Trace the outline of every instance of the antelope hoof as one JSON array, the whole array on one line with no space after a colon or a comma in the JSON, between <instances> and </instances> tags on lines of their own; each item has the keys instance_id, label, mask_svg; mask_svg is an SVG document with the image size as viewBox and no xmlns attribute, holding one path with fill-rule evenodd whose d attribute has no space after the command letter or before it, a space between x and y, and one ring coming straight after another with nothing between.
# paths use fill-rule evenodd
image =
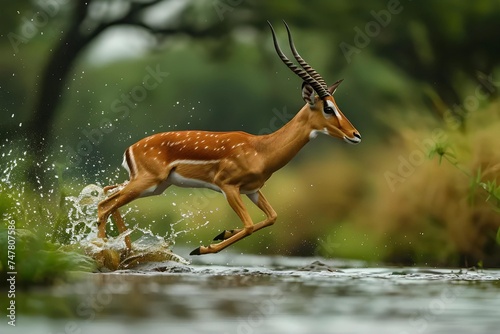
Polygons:
<instances>
[{"instance_id":1,"label":"antelope hoof","mask_svg":"<svg viewBox=\"0 0 500 334\"><path fill-rule=\"evenodd\" d=\"M201 246L193 250L190 254L191 255L201 255L213 253L218 253L218 249L217 251L212 248L212 245L211 245L207 247L205 246Z\"/></svg>"},{"instance_id":2,"label":"antelope hoof","mask_svg":"<svg viewBox=\"0 0 500 334\"><path fill-rule=\"evenodd\" d=\"M228 232L229 231L225 230L213 238L214 241L223 240L227 239L226 235Z\"/></svg>"},{"instance_id":3,"label":"antelope hoof","mask_svg":"<svg viewBox=\"0 0 500 334\"><path fill-rule=\"evenodd\" d=\"M232 229L234 230L225 230L212 239L215 241L220 240L225 240L231 237L237 232L240 230L236 230Z\"/></svg>"},{"instance_id":4,"label":"antelope hoof","mask_svg":"<svg viewBox=\"0 0 500 334\"><path fill-rule=\"evenodd\" d=\"M201 252L201 246L197 248L192 251L191 252L189 255L199 255L203 254Z\"/></svg>"}]
</instances>

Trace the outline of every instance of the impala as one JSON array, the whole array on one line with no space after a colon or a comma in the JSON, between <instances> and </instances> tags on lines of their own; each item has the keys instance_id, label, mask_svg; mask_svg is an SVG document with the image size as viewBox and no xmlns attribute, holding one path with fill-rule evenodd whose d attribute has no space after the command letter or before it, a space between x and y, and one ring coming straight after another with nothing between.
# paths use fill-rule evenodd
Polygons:
<instances>
[{"instance_id":1,"label":"impala","mask_svg":"<svg viewBox=\"0 0 500 334\"><path fill-rule=\"evenodd\" d=\"M358 144L362 137L340 110L332 96L342 80L336 82L329 88L323 79L299 54L294 45L289 27L285 24L292 53L301 68L288 59L280 48L272 25L268 22L271 30L274 46L279 57L293 72L303 80L302 89L302 97L306 104L288 123L273 133L265 135L253 135L243 132L178 131L155 134L141 140L129 147L124 153L123 166L128 171L130 180L122 184L105 187L104 192L115 189L109 196L98 204L98 237L106 238L105 225L111 214L120 233L127 230L118 209L128 203L138 198L161 194L167 188L172 185L191 188L201 187L211 189L222 193L243 224L243 228L225 230L213 239L221 242L195 248L189 255L198 255L218 252L225 248L259 230L275 223L277 215L260 190L273 173L283 167L298 153L301 148L320 133L339 138L351 144ZM264 220L254 224L241 198L243 193L267 216ZM130 239L126 236L125 241L127 248L131 247Z\"/></svg>"}]
</instances>

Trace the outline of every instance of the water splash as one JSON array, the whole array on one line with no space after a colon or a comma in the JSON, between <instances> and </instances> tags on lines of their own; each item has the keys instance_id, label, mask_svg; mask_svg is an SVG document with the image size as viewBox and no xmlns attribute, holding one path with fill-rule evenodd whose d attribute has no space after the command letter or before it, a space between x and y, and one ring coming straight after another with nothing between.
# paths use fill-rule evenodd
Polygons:
<instances>
[{"instance_id":1,"label":"water splash","mask_svg":"<svg viewBox=\"0 0 500 334\"><path fill-rule=\"evenodd\" d=\"M147 228L140 228L136 225L126 232L114 237L108 237L105 241L97 237L97 204L106 197L100 185L92 184L83 186L76 184L64 184L62 177L62 167L50 162L52 156L42 158L48 181L44 186L39 180L34 185L26 180L26 172L32 163L27 150L22 150L27 146L20 143L7 140L0 147L0 155L2 159L0 163L0 215L3 222L14 221L17 229L26 229L43 238L62 250L79 250L95 259L99 268L106 268L111 270L123 268L130 268L139 263L173 261L184 264L189 262L171 251L172 239L176 236L170 236L166 241L164 237L157 236ZM140 232L144 236L132 243L132 249L127 249L124 240L125 236L135 232ZM69 188L72 193L81 189L76 196L65 195ZM111 234L117 234L113 223L109 222ZM124 217L134 209L130 208L122 213Z\"/></svg>"},{"instance_id":2,"label":"water splash","mask_svg":"<svg viewBox=\"0 0 500 334\"><path fill-rule=\"evenodd\" d=\"M156 262L173 261L185 264L189 264L189 262L171 251L171 244L162 237L154 235L150 230L136 226L131 228L114 238L109 236L105 241L101 239L97 238L97 227L96 223L97 211L97 206L99 202L106 198L102 188L94 184L91 184L84 187L78 196L70 196L66 199L71 203L71 207L68 213L69 223L66 231L71 237L71 243L76 244L79 248L83 249L86 254L96 259L99 268L106 268L111 270L122 269L127 269L146 262ZM143 236L136 241L132 243L132 249L127 249L125 242L125 237L136 231L143 232Z\"/></svg>"},{"instance_id":3,"label":"water splash","mask_svg":"<svg viewBox=\"0 0 500 334\"><path fill-rule=\"evenodd\" d=\"M97 228L96 224L97 210L97 204L105 198L102 188L96 185L92 184L83 188L78 196L69 196L65 199L71 204L68 213L69 224L65 231L70 237L70 244L79 243L85 241L89 241L97 238Z\"/></svg>"}]
</instances>

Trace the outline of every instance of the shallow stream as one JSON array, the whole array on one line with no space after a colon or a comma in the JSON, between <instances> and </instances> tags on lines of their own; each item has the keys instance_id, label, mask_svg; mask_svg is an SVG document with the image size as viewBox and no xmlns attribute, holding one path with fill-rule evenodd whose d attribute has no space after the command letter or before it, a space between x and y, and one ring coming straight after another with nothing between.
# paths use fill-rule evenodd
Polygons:
<instances>
[{"instance_id":1,"label":"shallow stream","mask_svg":"<svg viewBox=\"0 0 500 334\"><path fill-rule=\"evenodd\" d=\"M335 260L235 254L229 249L217 254L188 257L190 250L175 246L173 251L191 262L183 261L168 249L168 241L141 230L145 234L152 237L136 243L135 252L118 268L130 268L129 264L139 264L131 269L123 269L106 273L72 273L69 280L58 282L49 287L34 287L16 290L16 327L9 326L6 316L0 323L0 333L55 334L191 333L243 334L260 333L382 333L386 334L433 333L500 333L500 270L480 270L425 268L399 268L370 265L362 262ZM70 224L66 232L72 235L71 244L87 247L93 255L112 254L111 259L120 259L120 238L105 245L95 242L96 203L102 197L101 188L89 185L83 189L79 196L68 198L72 205L68 214Z\"/></svg>"},{"instance_id":2,"label":"shallow stream","mask_svg":"<svg viewBox=\"0 0 500 334\"><path fill-rule=\"evenodd\" d=\"M188 333L422 333L498 333L500 328L500 270L461 270L457 269L369 267L364 263L316 258L302 258L251 256L224 252L219 254L194 257L189 265L172 262L143 264L132 270L121 270L110 273L76 274L71 282L21 293L17 299L23 304L15 328L0 324L1 333ZM189 253L181 251L175 248L179 254Z\"/></svg>"}]
</instances>

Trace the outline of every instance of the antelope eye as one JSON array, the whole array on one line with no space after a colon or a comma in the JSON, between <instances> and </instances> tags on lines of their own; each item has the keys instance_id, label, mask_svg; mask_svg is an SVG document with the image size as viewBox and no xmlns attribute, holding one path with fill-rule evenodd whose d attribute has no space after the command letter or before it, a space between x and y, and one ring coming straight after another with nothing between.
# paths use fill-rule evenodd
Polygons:
<instances>
[{"instance_id":1,"label":"antelope eye","mask_svg":"<svg viewBox=\"0 0 500 334\"><path fill-rule=\"evenodd\" d=\"M334 111L332 107L328 106L324 107L324 112L327 114L334 114Z\"/></svg>"}]
</instances>

